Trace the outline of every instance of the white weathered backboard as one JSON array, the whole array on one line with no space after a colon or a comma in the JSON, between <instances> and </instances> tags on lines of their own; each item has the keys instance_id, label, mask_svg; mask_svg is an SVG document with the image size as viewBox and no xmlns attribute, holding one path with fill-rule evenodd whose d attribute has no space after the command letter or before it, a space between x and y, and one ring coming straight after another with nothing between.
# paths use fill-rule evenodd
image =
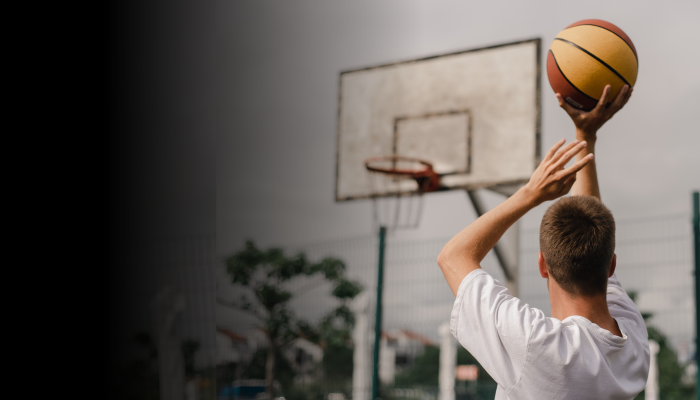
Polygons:
<instances>
[{"instance_id":1,"label":"white weathered backboard","mask_svg":"<svg viewBox=\"0 0 700 400\"><path fill-rule=\"evenodd\" d=\"M443 175L441 183L444 189L469 189L526 183L540 161L540 39L529 40L341 73L337 152L336 201L342 201L415 192L417 185L413 180L398 181L389 177L379 176L386 181L373 184L363 162L370 157L398 155L423 159L433 163L436 172Z\"/></svg>"}]
</instances>

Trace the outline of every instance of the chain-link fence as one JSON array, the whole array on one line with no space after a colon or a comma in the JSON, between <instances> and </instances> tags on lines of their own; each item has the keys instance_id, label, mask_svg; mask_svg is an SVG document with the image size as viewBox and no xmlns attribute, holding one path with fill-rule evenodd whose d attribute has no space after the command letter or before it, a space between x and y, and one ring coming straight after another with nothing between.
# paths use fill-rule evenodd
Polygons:
<instances>
[{"instance_id":1,"label":"chain-link fence","mask_svg":"<svg viewBox=\"0 0 700 400\"><path fill-rule=\"evenodd\" d=\"M689 215L671 215L661 217L616 221L616 245L617 263L616 274L621 283L636 303L646 320L651 339L658 341L661 345L658 355L660 399L695 399L694 383L696 379L695 346L695 309L693 259L693 239L691 219ZM521 295L528 303L549 313L550 309L549 298L537 268L537 254L539 250L538 230L524 231L521 236Z\"/></svg>"},{"instance_id":2,"label":"chain-link fence","mask_svg":"<svg viewBox=\"0 0 700 400\"><path fill-rule=\"evenodd\" d=\"M241 284L233 284L224 259L217 257L213 234L147 244L154 259L132 289L133 297L151 308L144 314L143 329L130 333L137 351L121 382L143 392L146 387L155 399L167 384L185 386L185 399L252 398L262 396L269 359L267 324L239 301L240 294L253 293ZM285 288L289 293L289 329L276 348L274 396L293 400L339 400L353 398L353 374L357 372L355 346L359 340L348 327L327 316L345 305L354 315L349 321L359 324L356 303L363 295L368 300L365 309L367 327L365 367L371 369L379 239L374 235L286 248L283 254L292 260L301 251L311 265L329 256L344 261L346 279L359 283L365 293L346 299L333 296L337 283L322 274L302 274L286 282ZM686 399L695 398L695 349L692 228L688 214L617 221L617 276L647 320L650 336L661 344L658 356L660 399ZM437 400L439 391L440 326L449 321L454 298L435 260L448 238L403 241L389 235L386 244L379 376L382 399ZM520 231L519 294L524 301L548 314L550 310L547 287L537 270L538 230ZM467 351L457 345L457 365L474 366L477 372L454 386L457 400L493 398L497 386ZM481 266L498 280L505 280L495 257L490 253ZM174 362L180 369L167 367Z\"/></svg>"},{"instance_id":3,"label":"chain-link fence","mask_svg":"<svg viewBox=\"0 0 700 400\"><path fill-rule=\"evenodd\" d=\"M119 303L115 308L121 316L115 316L113 336L117 347L116 374L112 379L110 396L116 399L130 398L137 399L160 399L216 398L216 335L215 302L216 284L215 273L220 267L216 254L215 235L210 234L148 241L140 243L127 265L123 265L113 285L119 286Z\"/></svg>"},{"instance_id":4,"label":"chain-link fence","mask_svg":"<svg viewBox=\"0 0 700 400\"><path fill-rule=\"evenodd\" d=\"M665 217L617 221L617 276L646 318L651 336L662 345L658 356L661 399L693 398L695 381L694 308L692 230L689 215L674 215ZM387 240L384 274L382 333L379 374L382 398L436 400L438 395L440 325L448 322L454 298L436 263L436 257L449 238L401 241L389 236ZM280 352L278 364L279 393L289 399L340 399L353 397L353 350L351 342L346 348L316 343L302 336L302 340L290 340ZM230 345L239 349L236 361L219 370L219 397L241 397L246 388L244 379L265 379L265 329L259 320L224 304L219 304L217 313L220 347ZM314 244L287 249L285 254L291 256L302 250L311 261L331 256L344 261L349 279L359 281L371 300L369 307L370 331L374 321L374 301L377 281L378 239L372 236ZM304 277L289 282L292 297L289 303L297 318L314 325L341 303L331 296L332 284L321 276ZM519 284L520 297L532 306L550 312L549 298L545 282L539 275L537 266L538 230L522 230L520 235ZM457 356L458 365L477 365L476 380L457 381L455 388L457 399L493 398L496 386L469 353L460 347ZM236 295L241 289L235 289L222 267L219 277L219 294L224 297ZM498 280L504 279L496 258L489 253L482 266ZM237 335L228 341L223 331ZM367 348L371 350L373 337L369 337Z\"/></svg>"}]
</instances>

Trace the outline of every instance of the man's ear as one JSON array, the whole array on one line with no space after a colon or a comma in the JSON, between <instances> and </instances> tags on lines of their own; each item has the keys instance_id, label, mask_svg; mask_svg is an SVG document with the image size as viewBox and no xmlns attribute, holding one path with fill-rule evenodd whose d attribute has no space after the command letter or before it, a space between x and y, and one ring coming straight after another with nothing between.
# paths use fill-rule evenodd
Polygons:
<instances>
[{"instance_id":1,"label":"man's ear","mask_svg":"<svg viewBox=\"0 0 700 400\"><path fill-rule=\"evenodd\" d=\"M544 278L549 278L549 275L546 263L543 255L541 251L539 252L538 253L538 264L540 275Z\"/></svg>"},{"instance_id":2,"label":"man's ear","mask_svg":"<svg viewBox=\"0 0 700 400\"><path fill-rule=\"evenodd\" d=\"M614 274L616 267L616 254L614 254L612 260L611 265L609 271L609 279Z\"/></svg>"}]
</instances>

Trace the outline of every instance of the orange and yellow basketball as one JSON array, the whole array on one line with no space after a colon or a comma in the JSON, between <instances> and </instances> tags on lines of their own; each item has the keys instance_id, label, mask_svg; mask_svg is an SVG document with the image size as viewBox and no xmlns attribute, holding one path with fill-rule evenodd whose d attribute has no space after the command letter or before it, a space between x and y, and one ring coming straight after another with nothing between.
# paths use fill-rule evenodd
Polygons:
<instances>
[{"instance_id":1,"label":"orange and yellow basketball","mask_svg":"<svg viewBox=\"0 0 700 400\"><path fill-rule=\"evenodd\" d=\"M611 91L607 101L612 101L625 84L633 88L637 80L638 66L637 52L630 38L618 27L608 22L594 19L588 19L572 24L558 34L550 46L547 61L547 71L550 83L555 93L560 93L567 102L577 108L588 111L594 108L601 96L606 85L611 85Z\"/></svg>"}]
</instances>

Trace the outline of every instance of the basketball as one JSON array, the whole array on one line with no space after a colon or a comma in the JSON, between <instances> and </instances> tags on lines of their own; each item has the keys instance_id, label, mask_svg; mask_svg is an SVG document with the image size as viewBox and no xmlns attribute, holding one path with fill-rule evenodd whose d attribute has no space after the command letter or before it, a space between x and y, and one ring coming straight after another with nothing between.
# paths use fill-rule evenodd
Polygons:
<instances>
[{"instance_id":1,"label":"basketball","mask_svg":"<svg viewBox=\"0 0 700 400\"><path fill-rule=\"evenodd\" d=\"M607 101L611 102L626 83L631 88L635 86L638 70L638 62L636 49L631 40L620 28L608 22L589 18L570 25L559 33L551 44L547 58L547 72L550 83L555 93L560 93L567 102L578 109L589 111L596 106L606 85L611 85L611 90Z\"/></svg>"}]
</instances>

